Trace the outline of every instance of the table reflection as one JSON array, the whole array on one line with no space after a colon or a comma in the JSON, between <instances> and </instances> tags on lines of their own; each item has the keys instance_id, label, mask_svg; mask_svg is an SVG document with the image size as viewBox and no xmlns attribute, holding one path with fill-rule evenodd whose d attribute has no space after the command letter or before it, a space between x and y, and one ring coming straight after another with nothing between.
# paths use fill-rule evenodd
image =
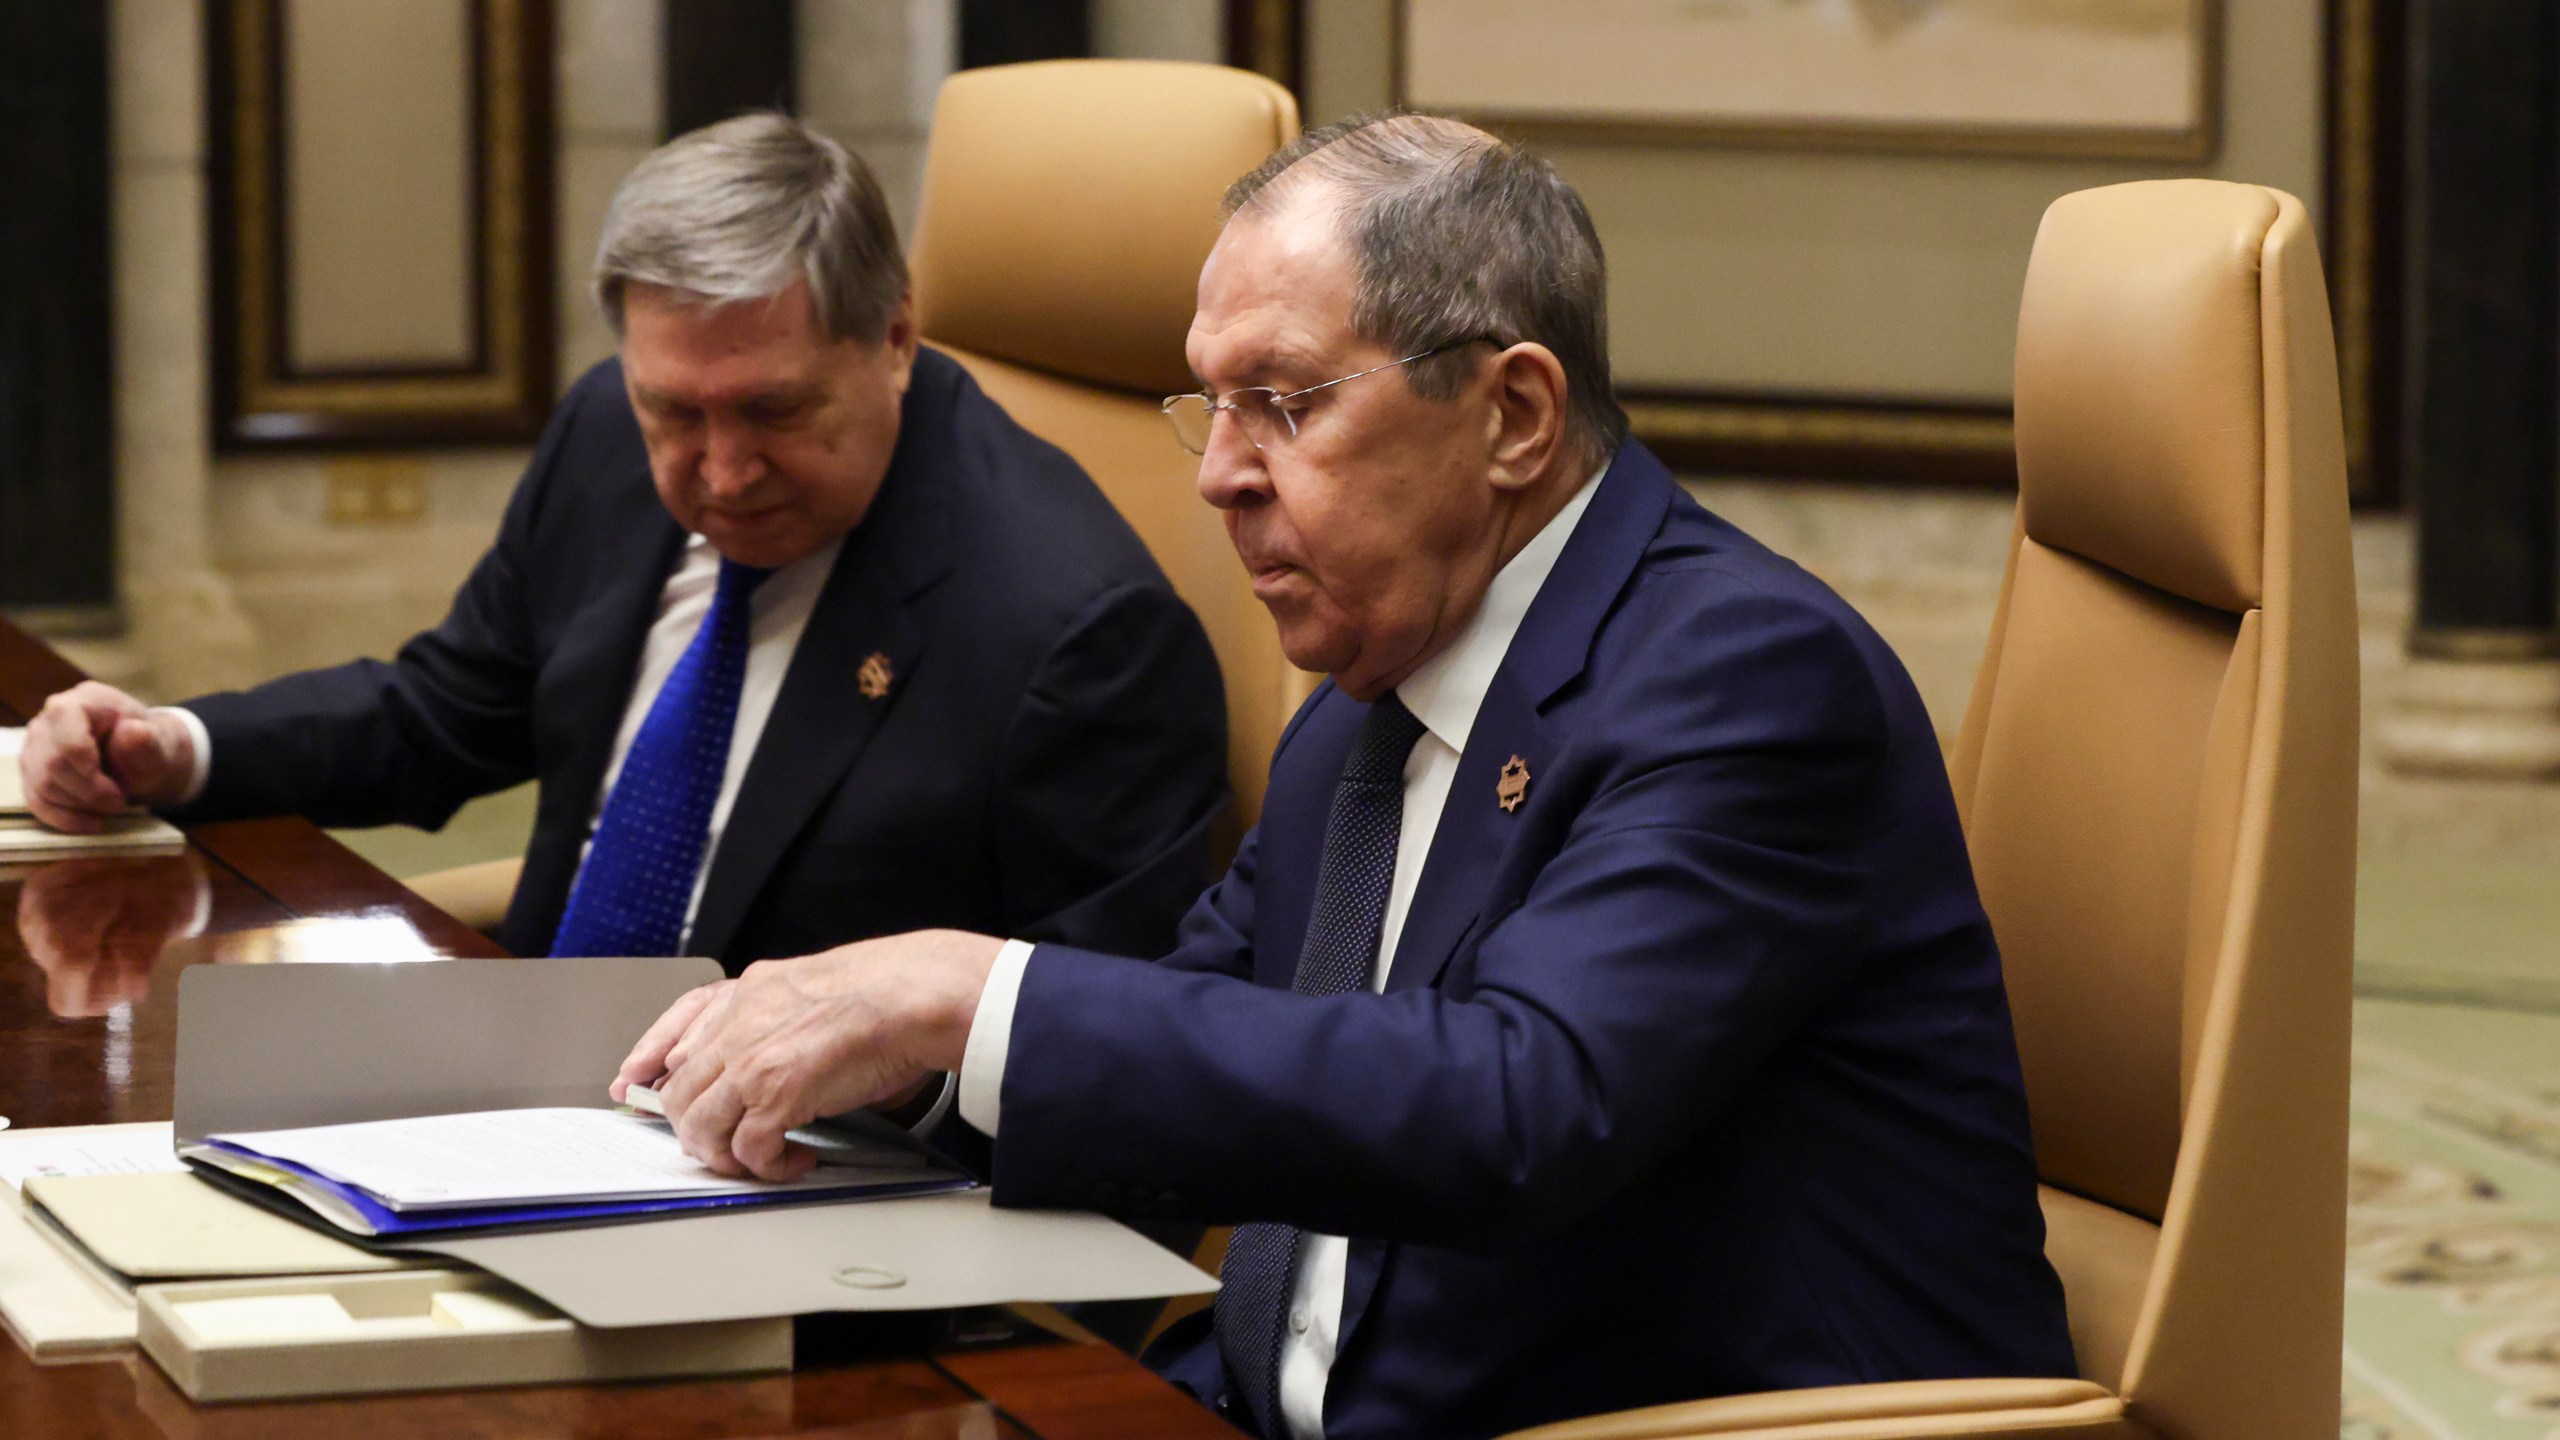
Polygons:
<instances>
[{"instance_id":1,"label":"table reflection","mask_svg":"<svg viewBox=\"0 0 2560 1440\"><path fill-rule=\"evenodd\" d=\"M56 1017L95 1018L148 997L154 965L169 947L202 934L212 911L212 888L202 859L190 851L168 856L72 858L52 862L27 872L19 890L16 919L20 942L47 977L47 1007Z\"/></svg>"}]
</instances>

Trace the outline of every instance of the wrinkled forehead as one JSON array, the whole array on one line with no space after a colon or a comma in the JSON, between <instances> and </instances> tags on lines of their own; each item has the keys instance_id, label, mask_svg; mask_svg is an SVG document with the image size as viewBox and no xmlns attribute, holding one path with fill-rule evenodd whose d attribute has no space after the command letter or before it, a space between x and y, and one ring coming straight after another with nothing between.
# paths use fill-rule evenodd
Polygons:
<instances>
[{"instance_id":1,"label":"wrinkled forehead","mask_svg":"<svg viewBox=\"0 0 2560 1440\"><path fill-rule=\"evenodd\" d=\"M1229 220L1201 273L1195 317L1186 343L1186 354L1199 377L1219 387L1276 383L1325 369L1367 348L1352 328L1357 275L1355 262L1328 206L1293 204L1272 208L1250 207Z\"/></svg>"}]
</instances>

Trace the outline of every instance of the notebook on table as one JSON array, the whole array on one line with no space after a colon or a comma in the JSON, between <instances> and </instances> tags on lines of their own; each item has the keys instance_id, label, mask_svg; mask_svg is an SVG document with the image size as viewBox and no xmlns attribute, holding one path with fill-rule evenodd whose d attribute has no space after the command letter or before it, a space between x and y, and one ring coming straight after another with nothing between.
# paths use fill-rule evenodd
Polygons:
<instances>
[{"instance_id":1,"label":"notebook on table","mask_svg":"<svg viewBox=\"0 0 2560 1440\"><path fill-rule=\"evenodd\" d=\"M18 768L18 755L24 740L23 727L0 727L0 865L99 854L169 853L185 848L184 833L156 816L142 812L108 818L103 832L83 835L54 830L34 818L27 805Z\"/></svg>"}]
</instances>

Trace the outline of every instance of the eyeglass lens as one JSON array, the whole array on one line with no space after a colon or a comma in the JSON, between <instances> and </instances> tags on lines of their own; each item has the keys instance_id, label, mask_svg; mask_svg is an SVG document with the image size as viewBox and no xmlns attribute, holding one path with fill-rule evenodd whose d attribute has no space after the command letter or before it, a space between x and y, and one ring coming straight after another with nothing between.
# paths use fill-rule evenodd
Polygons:
<instances>
[{"instance_id":1,"label":"eyeglass lens","mask_svg":"<svg viewBox=\"0 0 2560 1440\"><path fill-rule=\"evenodd\" d=\"M1217 410L1229 409L1257 449L1295 434L1295 425L1277 403L1279 397L1275 391L1257 387L1230 392L1223 404L1214 405L1206 396L1193 394L1170 397L1162 407L1184 448L1194 454L1206 454Z\"/></svg>"}]
</instances>

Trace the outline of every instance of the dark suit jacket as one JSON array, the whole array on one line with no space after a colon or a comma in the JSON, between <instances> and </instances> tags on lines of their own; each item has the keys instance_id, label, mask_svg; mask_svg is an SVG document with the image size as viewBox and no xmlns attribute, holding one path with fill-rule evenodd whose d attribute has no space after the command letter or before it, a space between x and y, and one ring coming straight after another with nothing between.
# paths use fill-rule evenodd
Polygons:
<instances>
[{"instance_id":1,"label":"dark suit jacket","mask_svg":"<svg viewBox=\"0 0 2560 1440\"><path fill-rule=\"evenodd\" d=\"M997 1203L1288 1223L1351 1238L1341 1347L1326 1397L1330 1440L1487 1435L1567 1416L1734 1392L1927 1377L2072 1375L2060 1287L2045 1259L2027 1114L1999 967L1929 719L1895 656L1835 594L1685 497L1652 455L1624 446L1520 628L1471 732L1383 993L1315 999L1288 993L1312 903L1330 795L1366 709L1328 685L1309 700L1279 746L1262 824L1156 966L1044 945L1028 965L1011 1036L993 1171ZM1216 1403L1230 1383L1206 1335L1167 1359L1167 1374ZM1518 755L1532 778L1516 813L1497 806L1498 772Z\"/></svg>"},{"instance_id":2,"label":"dark suit jacket","mask_svg":"<svg viewBox=\"0 0 2560 1440\"><path fill-rule=\"evenodd\" d=\"M1019 427L947 356L919 354L893 459L874 506L844 546L811 616L714 855L688 947L729 966L919 927L948 926L1119 949L1160 949L1207 876L1209 826L1226 802L1223 689L1207 638L1123 520L1071 459ZM440 626L411 640L392 663L367 660L190 702L213 740L209 785L185 819L295 812L330 825L440 825L467 799L539 777L539 816L501 941L520 954L546 953L559 922L661 590L685 537L657 499L617 362L583 376L555 412L496 538ZM863 696L858 671L874 652L886 657L894 681L884 699Z\"/></svg>"}]
</instances>

